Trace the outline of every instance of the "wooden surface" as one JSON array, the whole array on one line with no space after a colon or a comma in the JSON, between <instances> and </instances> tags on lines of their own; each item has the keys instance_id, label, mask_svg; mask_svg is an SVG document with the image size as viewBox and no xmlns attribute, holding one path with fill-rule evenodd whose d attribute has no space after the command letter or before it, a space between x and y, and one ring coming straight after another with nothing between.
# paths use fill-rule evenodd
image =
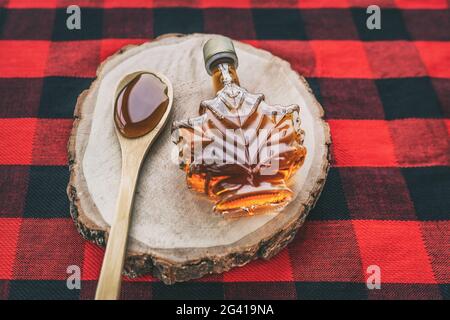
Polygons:
<instances>
[{"instance_id":1,"label":"wooden surface","mask_svg":"<svg viewBox=\"0 0 450 320\"><path fill-rule=\"evenodd\" d=\"M126 275L135 276L150 273L168 283L198 278L208 273L219 273L247 263L256 258L270 259L291 241L320 194L329 168L329 149L330 139L328 126L323 120L323 110L312 94L305 80L290 68L289 64L267 52L235 41L237 53L240 59L238 72L242 86L252 92L264 93L268 102L275 104L298 104L305 134L305 142L308 152L304 165L289 182L297 197L280 213L230 220L212 215L212 203L205 197L187 189L184 174L178 167L173 152L176 148L170 140L170 128L166 127L152 148L152 154L144 162L141 175L138 181L125 270ZM104 247L107 238L118 193L121 167L119 143L115 135L110 106L112 92L123 75L142 69L149 69L166 75L172 82L174 89L174 100L173 111L169 120L182 119L197 115L200 102L213 96L212 84L203 66L202 45L211 36L195 34L187 36L165 36L155 41L138 46L127 46L111 57L99 67L97 80L79 97L75 112L75 120L69 143L70 179L67 191L71 204L71 214L80 233L87 239Z\"/></svg>"}]
</instances>

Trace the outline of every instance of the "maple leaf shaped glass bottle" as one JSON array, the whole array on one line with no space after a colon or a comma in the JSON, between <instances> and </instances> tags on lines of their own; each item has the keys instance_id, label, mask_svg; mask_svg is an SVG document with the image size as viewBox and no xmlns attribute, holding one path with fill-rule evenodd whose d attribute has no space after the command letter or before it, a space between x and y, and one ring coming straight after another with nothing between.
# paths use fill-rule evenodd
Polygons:
<instances>
[{"instance_id":1,"label":"maple leaf shaped glass bottle","mask_svg":"<svg viewBox=\"0 0 450 320\"><path fill-rule=\"evenodd\" d=\"M173 141L178 145L180 166L186 173L187 183L190 188L207 195L215 202L214 211L232 217L249 215L269 211L280 210L292 200L293 193L288 186L289 179L303 163L306 155L306 149L303 145L303 132L300 127L299 105L279 106L270 106L264 100L264 95L251 93L240 86L236 70L238 66L238 59L232 42L229 38L218 36L209 40L203 47L206 70L211 76L216 95L213 99L200 102L199 116L174 122L172 128Z\"/></svg>"}]
</instances>

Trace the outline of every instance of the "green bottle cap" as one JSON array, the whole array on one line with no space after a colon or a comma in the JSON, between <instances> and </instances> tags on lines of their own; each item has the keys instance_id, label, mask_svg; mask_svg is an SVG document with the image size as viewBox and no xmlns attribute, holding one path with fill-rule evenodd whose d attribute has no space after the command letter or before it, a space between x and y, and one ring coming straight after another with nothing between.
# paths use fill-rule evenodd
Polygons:
<instances>
[{"instance_id":1,"label":"green bottle cap","mask_svg":"<svg viewBox=\"0 0 450 320\"><path fill-rule=\"evenodd\" d=\"M232 40L230 38L223 36L215 36L207 41L203 47L203 53L204 57L205 67L209 75L212 75L212 69L218 61L225 60L230 60L234 65L237 69L238 64L238 60Z\"/></svg>"}]
</instances>

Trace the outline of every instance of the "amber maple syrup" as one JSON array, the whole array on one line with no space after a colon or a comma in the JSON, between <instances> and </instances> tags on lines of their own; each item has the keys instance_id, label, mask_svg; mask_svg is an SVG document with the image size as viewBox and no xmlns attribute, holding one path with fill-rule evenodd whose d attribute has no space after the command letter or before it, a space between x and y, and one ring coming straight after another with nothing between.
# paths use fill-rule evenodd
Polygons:
<instances>
[{"instance_id":1,"label":"amber maple syrup","mask_svg":"<svg viewBox=\"0 0 450 320\"><path fill-rule=\"evenodd\" d=\"M114 120L119 131L122 135L128 138L137 138L146 134L155 128L166 111L169 101L167 94L167 86L156 76L150 73L139 73L127 83L119 93L115 102Z\"/></svg>"},{"instance_id":2,"label":"amber maple syrup","mask_svg":"<svg viewBox=\"0 0 450 320\"><path fill-rule=\"evenodd\" d=\"M237 57L230 39L220 37L209 41L204 48L205 63L208 72L212 77L213 86L216 92L216 98L201 102L199 117L173 122L174 141L179 145L181 167L186 173L188 186L194 190L206 194L215 201L214 210L227 216L240 216L281 209L292 200L293 194L287 184L289 179L304 162L307 150L303 145L303 132L300 128L299 108L296 104L287 107L267 105L262 94L253 94L240 87L237 72Z\"/></svg>"}]
</instances>

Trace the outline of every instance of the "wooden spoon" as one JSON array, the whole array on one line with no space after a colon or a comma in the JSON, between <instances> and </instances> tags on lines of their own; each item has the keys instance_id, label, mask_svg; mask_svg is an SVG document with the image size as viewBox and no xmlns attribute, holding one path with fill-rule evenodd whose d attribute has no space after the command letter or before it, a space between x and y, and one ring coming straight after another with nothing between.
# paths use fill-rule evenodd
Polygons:
<instances>
[{"instance_id":1,"label":"wooden spoon","mask_svg":"<svg viewBox=\"0 0 450 320\"><path fill-rule=\"evenodd\" d=\"M95 300L109 300L118 299L120 295L121 279L127 244L128 233L135 189L142 163L150 147L164 127L172 107L173 97L173 89L171 83L165 76L152 72L142 71L129 74L120 81L114 98L114 117L117 136L121 147L122 163L121 179L116 208L116 213L109 234L106 249L96 293Z\"/></svg>"}]
</instances>

